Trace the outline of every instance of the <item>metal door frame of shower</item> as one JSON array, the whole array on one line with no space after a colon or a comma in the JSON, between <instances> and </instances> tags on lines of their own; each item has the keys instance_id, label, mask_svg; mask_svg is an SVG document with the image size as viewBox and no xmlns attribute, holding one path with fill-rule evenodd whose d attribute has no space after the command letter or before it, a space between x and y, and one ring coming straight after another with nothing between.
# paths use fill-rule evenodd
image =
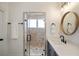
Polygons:
<instances>
[{"instance_id":1,"label":"metal door frame of shower","mask_svg":"<svg viewBox=\"0 0 79 59\"><path fill-rule=\"evenodd\" d=\"M46 12L27 12L23 12L23 54L25 57L25 40L26 40L25 36L26 38L25 33L24 22L28 20L28 18L26 15L27 18L25 19L24 20L25 14L26 13L26 14L31 13L43 13L45 17L45 57L47 54L47 45L46 32Z\"/></svg>"}]
</instances>

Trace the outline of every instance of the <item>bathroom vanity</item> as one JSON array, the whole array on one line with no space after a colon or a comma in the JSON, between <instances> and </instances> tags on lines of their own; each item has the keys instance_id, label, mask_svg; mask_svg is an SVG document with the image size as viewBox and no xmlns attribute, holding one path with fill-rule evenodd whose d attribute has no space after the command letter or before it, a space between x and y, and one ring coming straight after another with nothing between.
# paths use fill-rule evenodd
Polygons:
<instances>
[{"instance_id":1,"label":"bathroom vanity","mask_svg":"<svg viewBox=\"0 0 79 59\"><path fill-rule=\"evenodd\" d=\"M54 50L58 56L79 56L79 46L76 45L69 42L66 43L68 44L64 44L62 41L59 45L57 44L52 40L49 39L48 41L53 48L52 50ZM49 55L50 55L50 54L49 53ZM55 56L55 55L54 54L54 56Z\"/></svg>"},{"instance_id":2,"label":"bathroom vanity","mask_svg":"<svg viewBox=\"0 0 79 59\"><path fill-rule=\"evenodd\" d=\"M47 56L58 56L51 44L49 42L47 43L48 49L47 48L48 52L47 50Z\"/></svg>"}]
</instances>

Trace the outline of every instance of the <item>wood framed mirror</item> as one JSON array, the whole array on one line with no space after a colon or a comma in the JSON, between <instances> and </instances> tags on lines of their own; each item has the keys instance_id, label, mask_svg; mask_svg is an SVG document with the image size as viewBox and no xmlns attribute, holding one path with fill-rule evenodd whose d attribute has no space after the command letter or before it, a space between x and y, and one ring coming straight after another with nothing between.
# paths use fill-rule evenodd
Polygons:
<instances>
[{"instance_id":1,"label":"wood framed mirror","mask_svg":"<svg viewBox=\"0 0 79 59\"><path fill-rule=\"evenodd\" d=\"M73 34L77 31L78 25L79 20L78 22L78 16L75 12L69 11L67 12L63 15L63 16L61 20L61 30L62 30L64 34L68 35L72 35Z\"/></svg>"}]
</instances>

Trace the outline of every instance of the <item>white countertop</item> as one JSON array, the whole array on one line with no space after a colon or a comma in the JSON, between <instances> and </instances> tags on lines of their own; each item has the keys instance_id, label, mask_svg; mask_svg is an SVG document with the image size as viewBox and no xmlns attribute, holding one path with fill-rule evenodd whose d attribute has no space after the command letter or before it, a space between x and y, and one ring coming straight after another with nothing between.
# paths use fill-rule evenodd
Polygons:
<instances>
[{"instance_id":1,"label":"white countertop","mask_svg":"<svg viewBox=\"0 0 79 59\"><path fill-rule=\"evenodd\" d=\"M75 45L71 43L66 42L68 43L66 44L65 45L62 41L61 44L59 40L59 42L54 40L48 40L51 45L59 56L79 56L79 46ZM56 42L57 42L57 43L56 44Z\"/></svg>"}]
</instances>

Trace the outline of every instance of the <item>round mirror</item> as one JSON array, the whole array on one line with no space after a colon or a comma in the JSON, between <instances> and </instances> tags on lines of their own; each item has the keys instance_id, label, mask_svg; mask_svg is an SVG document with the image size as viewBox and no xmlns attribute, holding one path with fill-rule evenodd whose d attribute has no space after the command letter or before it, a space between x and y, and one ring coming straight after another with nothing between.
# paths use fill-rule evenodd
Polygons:
<instances>
[{"instance_id":1,"label":"round mirror","mask_svg":"<svg viewBox=\"0 0 79 59\"><path fill-rule=\"evenodd\" d=\"M65 13L62 19L61 24L61 28L64 33L64 34L69 35L71 35L75 33L78 27L78 17L76 13L74 12L68 11L70 12Z\"/></svg>"}]
</instances>

